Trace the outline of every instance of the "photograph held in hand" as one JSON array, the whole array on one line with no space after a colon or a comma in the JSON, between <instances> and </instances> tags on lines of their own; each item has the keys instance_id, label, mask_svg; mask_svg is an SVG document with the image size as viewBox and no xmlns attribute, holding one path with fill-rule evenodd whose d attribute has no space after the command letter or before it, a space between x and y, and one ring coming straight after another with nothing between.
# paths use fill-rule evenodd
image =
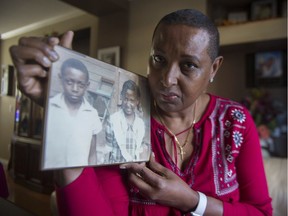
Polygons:
<instances>
[{"instance_id":1,"label":"photograph held in hand","mask_svg":"<svg viewBox=\"0 0 288 216\"><path fill-rule=\"evenodd\" d=\"M55 49L61 58L58 61L53 63L49 73L48 92L46 106L42 155L42 170L73 167L96 166L125 163L130 162L137 162L148 161L150 154L150 104L147 78L112 65L60 46L56 46Z\"/></svg>"}]
</instances>

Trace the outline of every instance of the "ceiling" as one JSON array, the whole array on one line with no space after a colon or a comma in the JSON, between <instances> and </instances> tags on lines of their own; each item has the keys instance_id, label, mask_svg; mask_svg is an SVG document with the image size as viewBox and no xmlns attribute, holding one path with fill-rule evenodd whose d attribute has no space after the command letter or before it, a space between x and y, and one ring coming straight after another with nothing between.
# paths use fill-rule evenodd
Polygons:
<instances>
[{"instance_id":1,"label":"ceiling","mask_svg":"<svg viewBox=\"0 0 288 216\"><path fill-rule=\"evenodd\" d=\"M90 13L100 17L112 13L129 9L129 4L131 1L135 2L140 0L64 0L16 0L0 0L0 39L6 39L35 29L38 27L42 27L46 25L50 25L58 21L61 21L72 18L78 15L86 13ZM206 0L214 3L228 5L233 3L234 6L238 6L235 1L227 0ZM245 3L249 4L253 0L240 0L241 4Z\"/></svg>"},{"instance_id":2,"label":"ceiling","mask_svg":"<svg viewBox=\"0 0 288 216\"><path fill-rule=\"evenodd\" d=\"M124 10L128 10L129 6L129 2L132 0L81 0L83 1L75 0L60 0L74 6L82 9L90 13L98 16L102 16L106 15L110 13L113 13Z\"/></svg>"},{"instance_id":3,"label":"ceiling","mask_svg":"<svg viewBox=\"0 0 288 216\"><path fill-rule=\"evenodd\" d=\"M83 1L75 0L61 0L63 1L55 0L24 0L0 0L0 39L6 39L35 29L38 27L42 27L46 25L50 25L58 21L68 19L87 12L99 16L103 16L107 14L112 13L123 10L127 10L129 5L129 0L81 0Z\"/></svg>"}]
</instances>

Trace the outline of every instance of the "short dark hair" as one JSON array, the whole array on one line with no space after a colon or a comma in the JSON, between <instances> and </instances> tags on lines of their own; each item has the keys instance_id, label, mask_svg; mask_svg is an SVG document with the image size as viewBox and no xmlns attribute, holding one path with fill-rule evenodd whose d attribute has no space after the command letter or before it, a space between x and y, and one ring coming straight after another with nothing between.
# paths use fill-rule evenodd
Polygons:
<instances>
[{"instance_id":1,"label":"short dark hair","mask_svg":"<svg viewBox=\"0 0 288 216\"><path fill-rule=\"evenodd\" d=\"M87 79L85 80L89 81L89 73L87 68L80 60L72 58L70 58L66 60L62 63L61 70L61 75L64 76L66 75L64 73L67 68L74 68L84 73L85 74Z\"/></svg>"},{"instance_id":2,"label":"short dark hair","mask_svg":"<svg viewBox=\"0 0 288 216\"><path fill-rule=\"evenodd\" d=\"M140 90L137 84L132 80L128 80L124 82L121 92L121 97L122 99L125 95L128 89L134 91L139 99L141 95L140 94Z\"/></svg>"},{"instance_id":3,"label":"short dark hair","mask_svg":"<svg viewBox=\"0 0 288 216\"><path fill-rule=\"evenodd\" d=\"M214 59L218 56L219 50L219 33L217 28L211 19L198 10L192 9L182 9L173 12L166 15L159 21L154 30L153 37L154 39L155 33L160 24L173 25L181 24L201 29L206 30L209 35L208 55L209 55L212 61L216 60Z\"/></svg>"}]
</instances>

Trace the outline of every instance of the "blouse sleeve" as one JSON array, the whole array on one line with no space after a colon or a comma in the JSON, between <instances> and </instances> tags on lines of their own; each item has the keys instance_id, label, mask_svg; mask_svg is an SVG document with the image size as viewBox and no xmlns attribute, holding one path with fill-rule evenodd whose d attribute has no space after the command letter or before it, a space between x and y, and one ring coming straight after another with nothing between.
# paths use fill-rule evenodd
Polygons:
<instances>
[{"instance_id":1,"label":"blouse sleeve","mask_svg":"<svg viewBox=\"0 0 288 216\"><path fill-rule=\"evenodd\" d=\"M84 168L82 174L74 181L68 185L62 188L56 188L57 205L59 213L62 216L66 215L73 216L88 216L105 215L110 216L122 214L124 215L128 215L128 196L126 188L123 182L121 174L118 167L110 166L112 167Z\"/></svg>"},{"instance_id":2,"label":"blouse sleeve","mask_svg":"<svg viewBox=\"0 0 288 216\"><path fill-rule=\"evenodd\" d=\"M244 135L244 141L241 148L236 164L237 174L237 179L239 184L240 200L238 203L234 203L224 202L223 206L224 208L224 215L232 215L237 216L248 215L255 216L272 215L271 199L269 195L265 173L263 163L263 161L260 144L256 127L252 118L248 111L245 108L246 122L246 127Z\"/></svg>"}]
</instances>

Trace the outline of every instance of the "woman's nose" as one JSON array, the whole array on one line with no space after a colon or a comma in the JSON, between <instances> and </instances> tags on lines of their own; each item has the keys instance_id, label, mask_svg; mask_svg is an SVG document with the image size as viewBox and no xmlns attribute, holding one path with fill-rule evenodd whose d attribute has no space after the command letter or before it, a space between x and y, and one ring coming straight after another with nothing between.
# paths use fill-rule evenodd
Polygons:
<instances>
[{"instance_id":1,"label":"woman's nose","mask_svg":"<svg viewBox=\"0 0 288 216\"><path fill-rule=\"evenodd\" d=\"M177 84L178 80L178 78L180 70L178 65L176 64L172 64L171 66L167 67L163 73L161 82L164 87L170 87Z\"/></svg>"}]
</instances>

